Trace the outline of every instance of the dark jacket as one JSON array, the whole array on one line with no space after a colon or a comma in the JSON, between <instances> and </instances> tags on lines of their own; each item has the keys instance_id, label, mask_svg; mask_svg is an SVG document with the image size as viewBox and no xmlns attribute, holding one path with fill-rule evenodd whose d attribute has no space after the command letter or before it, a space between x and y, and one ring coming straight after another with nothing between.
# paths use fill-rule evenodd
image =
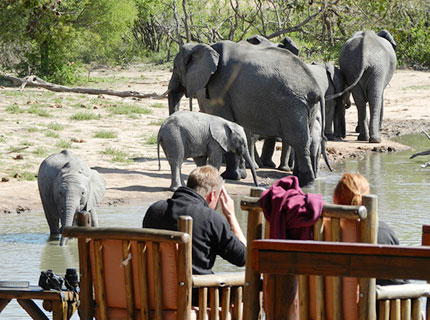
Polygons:
<instances>
[{"instance_id":1,"label":"dark jacket","mask_svg":"<svg viewBox=\"0 0 430 320\"><path fill-rule=\"evenodd\" d=\"M400 244L398 239L394 231L388 224L383 221L380 220L378 224L379 224L378 229L377 243L379 244L388 245L398 245ZM402 284L411 283L407 280L397 279L376 279L376 284L381 285L391 285Z\"/></svg>"},{"instance_id":2,"label":"dark jacket","mask_svg":"<svg viewBox=\"0 0 430 320\"><path fill-rule=\"evenodd\" d=\"M143 227L148 228L166 229L176 231L178 218L182 215L192 216L193 222L192 247L192 256L193 274L211 274L217 254L229 262L238 266L245 266L246 247L235 235L231 230L230 226L224 217L210 208L208 206L204 198L188 187L179 187L170 199L158 201L151 205L147 211L143 220Z\"/></svg>"}]
</instances>

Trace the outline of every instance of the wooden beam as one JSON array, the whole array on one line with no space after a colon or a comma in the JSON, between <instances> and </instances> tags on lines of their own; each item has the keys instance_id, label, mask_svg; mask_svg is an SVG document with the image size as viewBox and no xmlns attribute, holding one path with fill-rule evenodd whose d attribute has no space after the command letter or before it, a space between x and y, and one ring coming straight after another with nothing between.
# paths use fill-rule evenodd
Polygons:
<instances>
[{"instance_id":1,"label":"wooden beam","mask_svg":"<svg viewBox=\"0 0 430 320\"><path fill-rule=\"evenodd\" d=\"M121 266L124 268L125 290L125 294L127 309L127 320L135 320L135 307L134 286L133 281L132 260L128 258L131 254L131 241L122 240L122 261L129 261Z\"/></svg>"},{"instance_id":2,"label":"wooden beam","mask_svg":"<svg viewBox=\"0 0 430 320\"><path fill-rule=\"evenodd\" d=\"M284 274L302 274L351 277L374 277L382 279L413 279L430 280L430 250L425 247L411 247L354 243L336 243L312 241L266 240L257 240L252 243L252 268L263 273Z\"/></svg>"},{"instance_id":3,"label":"wooden beam","mask_svg":"<svg viewBox=\"0 0 430 320\"><path fill-rule=\"evenodd\" d=\"M49 320L49 319L40 309L36 304L35 302L31 300L27 300L17 299L18 302L25 311L30 315L32 319L39 320Z\"/></svg>"}]
</instances>

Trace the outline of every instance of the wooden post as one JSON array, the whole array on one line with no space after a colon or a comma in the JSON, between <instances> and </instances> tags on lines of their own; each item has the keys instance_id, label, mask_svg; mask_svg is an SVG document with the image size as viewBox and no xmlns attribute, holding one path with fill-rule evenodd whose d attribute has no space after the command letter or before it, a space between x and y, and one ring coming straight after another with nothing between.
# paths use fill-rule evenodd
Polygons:
<instances>
[{"instance_id":1,"label":"wooden post","mask_svg":"<svg viewBox=\"0 0 430 320\"><path fill-rule=\"evenodd\" d=\"M402 300L401 301L401 319L404 320L410 320L411 318L411 299L404 299Z\"/></svg>"},{"instance_id":2,"label":"wooden post","mask_svg":"<svg viewBox=\"0 0 430 320\"><path fill-rule=\"evenodd\" d=\"M260 313L260 298L261 278L259 273L251 269L251 244L253 240L262 239L263 233L263 214L261 208L254 203L252 204L242 200L241 205L242 210L248 210L247 240L246 265L245 277L244 296L244 320L257 320ZM251 196L258 197L263 193L264 188L255 188L251 188Z\"/></svg>"},{"instance_id":3,"label":"wooden post","mask_svg":"<svg viewBox=\"0 0 430 320\"><path fill-rule=\"evenodd\" d=\"M325 301L324 296L325 298L324 285L324 278L321 276L313 276L309 279L315 281L315 294L314 292L316 303L315 308L316 312L315 319L320 320L325 318ZM323 219L321 218L315 222L314 227L314 241L324 241L324 228Z\"/></svg>"},{"instance_id":4,"label":"wooden post","mask_svg":"<svg viewBox=\"0 0 430 320\"><path fill-rule=\"evenodd\" d=\"M134 287L133 278L132 263L131 261L123 266L124 270L125 288L125 293L127 308L127 320L131 320L135 319L135 306ZM122 257L123 261L127 261L128 258L131 253L131 242L123 239L122 244Z\"/></svg>"},{"instance_id":5,"label":"wooden post","mask_svg":"<svg viewBox=\"0 0 430 320\"><path fill-rule=\"evenodd\" d=\"M421 318L421 303L420 299L413 299L412 304L412 319L415 320L420 320Z\"/></svg>"},{"instance_id":6,"label":"wooden post","mask_svg":"<svg viewBox=\"0 0 430 320\"><path fill-rule=\"evenodd\" d=\"M360 224L360 232L361 242L376 244L377 240L378 220L377 207L378 209L377 196L375 195L364 195L362 198L362 205L366 207L367 211L367 218L362 220ZM359 316L359 320L365 319L368 320L376 320L376 278L359 278L360 290L358 308Z\"/></svg>"},{"instance_id":7,"label":"wooden post","mask_svg":"<svg viewBox=\"0 0 430 320\"><path fill-rule=\"evenodd\" d=\"M192 287L192 231L193 221L190 216L180 216L178 220L178 228L180 232L188 233L189 237L189 241L185 245L181 245L179 249L179 256L182 256L183 260L181 261L179 258L178 269L178 274L180 275L184 274L184 279L178 279L178 312L183 312L183 314L178 314L178 319L182 319L186 320L190 319L191 315ZM186 270L181 270L183 268Z\"/></svg>"},{"instance_id":8,"label":"wooden post","mask_svg":"<svg viewBox=\"0 0 430 320\"><path fill-rule=\"evenodd\" d=\"M94 246L95 268L95 283L98 305L98 312L101 320L108 320L107 313L107 307L105 289L104 276L103 247L102 240L94 240Z\"/></svg>"},{"instance_id":9,"label":"wooden post","mask_svg":"<svg viewBox=\"0 0 430 320\"><path fill-rule=\"evenodd\" d=\"M149 298L148 291L149 293L147 263L148 265L147 254L147 243L138 242L137 248L138 252L139 287L140 288L141 316L141 320L148 320L150 311L149 308Z\"/></svg>"}]
</instances>

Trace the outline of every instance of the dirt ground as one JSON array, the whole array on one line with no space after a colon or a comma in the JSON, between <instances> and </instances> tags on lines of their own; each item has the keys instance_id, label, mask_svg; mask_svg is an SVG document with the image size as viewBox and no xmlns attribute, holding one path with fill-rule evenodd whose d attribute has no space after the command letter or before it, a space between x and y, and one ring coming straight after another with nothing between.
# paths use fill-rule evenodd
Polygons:
<instances>
[{"instance_id":1,"label":"dirt ground","mask_svg":"<svg viewBox=\"0 0 430 320\"><path fill-rule=\"evenodd\" d=\"M50 92L44 89L26 88L22 90L5 86L0 89L0 213L20 213L42 208L38 192L37 181L34 177L42 160L51 154L68 148L91 167L99 171L106 180L107 188L101 205L140 204L170 197L170 168L161 150L161 171L158 170L157 154L155 140L160 124L168 116L167 99L125 99L108 96L92 96L79 94ZM397 70L385 93L384 119L382 127L383 142L379 144L359 143L354 132L357 116L354 104L347 112L347 137L344 141L328 142L327 151L331 161L346 161L351 158L360 156L367 152L403 150L408 147L389 140L394 136L430 129L430 73L410 70ZM127 69L115 69L92 71L87 86L118 90L134 90L142 93L165 92L171 74L169 70L163 70L145 65L138 65ZM226 181L226 187L231 194L248 194L252 181L250 173L247 179L240 181ZM269 186L286 173L271 169L259 169L257 173L262 186ZM186 175L196 166L188 160L183 166L182 174ZM95 119L83 120L82 113L93 115ZM182 109L188 109L188 101L183 98ZM278 162L280 151L276 150L273 161Z\"/></svg>"}]
</instances>

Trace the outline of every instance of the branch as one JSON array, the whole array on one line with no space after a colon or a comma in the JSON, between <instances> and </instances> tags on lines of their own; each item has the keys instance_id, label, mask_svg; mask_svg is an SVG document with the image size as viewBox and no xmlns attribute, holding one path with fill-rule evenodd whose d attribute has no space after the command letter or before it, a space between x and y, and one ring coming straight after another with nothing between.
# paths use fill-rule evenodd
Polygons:
<instances>
[{"instance_id":1,"label":"branch","mask_svg":"<svg viewBox=\"0 0 430 320\"><path fill-rule=\"evenodd\" d=\"M117 91L101 89L89 88L82 88L78 87L72 88L60 85L53 84L45 81L41 79L36 76L29 76L22 79L8 75L2 75L1 77L11 81L15 86L20 86L21 91L27 86L44 88L45 89L56 92L69 92L87 94L98 95L102 94L116 96L124 98L127 97L144 98L148 98L159 99L163 98L167 95L168 91L167 91L160 95L156 93L145 94L141 94L135 91Z\"/></svg>"},{"instance_id":2,"label":"branch","mask_svg":"<svg viewBox=\"0 0 430 320\"><path fill-rule=\"evenodd\" d=\"M282 30L280 30L271 34L266 37L267 39L271 39L279 36L286 33L289 33L297 31L301 29L301 27L308 23L308 22L319 14L322 10L322 8L321 7L318 11L310 16L309 16L303 21L299 24L292 27L286 28Z\"/></svg>"}]
</instances>

